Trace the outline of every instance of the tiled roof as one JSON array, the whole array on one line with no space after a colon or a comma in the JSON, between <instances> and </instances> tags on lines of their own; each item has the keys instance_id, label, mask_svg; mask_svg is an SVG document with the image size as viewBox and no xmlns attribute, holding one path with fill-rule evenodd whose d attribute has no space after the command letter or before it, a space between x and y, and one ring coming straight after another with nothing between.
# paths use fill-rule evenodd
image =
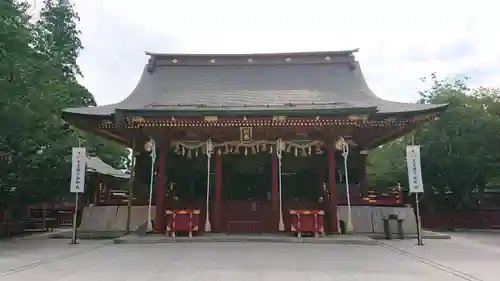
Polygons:
<instances>
[{"instance_id":1,"label":"tiled roof","mask_svg":"<svg viewBox=\"0 0 500 281\"><path fill-rule=\"evenodd\" d=\"M86 161L87 169L89 171L118 178L126 179L130 178L130 175L129 175L124 172L120 170L118 170L112 167L97 157L92 157L92 156L87 158L87 163Z\"/></svg>"},{"instance_id":2,"label":"tiled roof","mask_svg":"<svg viewBox=\"0 0 500 281\"><path fill-rule=\"evenodd\" d=\"M170 112L189 111L194 113L206 111L218 112L245 111L263 112L270 111L331 110L365 108L372 108L380 114L387 114L425 111L444 107L440 105L417 104L392 102L380 99L370 89L365 80L360 67L353 54L356 50L351 51L268 54L221 55L151 54L149 62L145 67L139 83L129 96L118 104L85 108L71 108L64 111L68 113L90 115L112 115L116 110L159 111Z\"/></svg>"}]
</instances>

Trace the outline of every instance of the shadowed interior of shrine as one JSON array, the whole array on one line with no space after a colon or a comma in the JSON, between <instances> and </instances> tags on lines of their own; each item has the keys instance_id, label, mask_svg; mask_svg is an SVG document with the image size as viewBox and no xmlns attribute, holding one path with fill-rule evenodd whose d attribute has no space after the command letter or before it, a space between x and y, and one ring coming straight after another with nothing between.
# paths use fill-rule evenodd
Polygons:
<instances>
[{"instance_id":1,"label":"shadowed interior of shrine","mask_svg":"<svg viewBox=\"0 0 500 281\"><path fill-rule=\"evenodd\" d=\"M279 159L268 151L252 152L242 148L231 153L217 153L209 158L201 152L196 155L184 155L171 149L167 155L168 160L165 166L165 176L163 184L165 188L165 209L192 209L207 210L207 173L210 169L209 199L209 209L220 213L220 217L209 211L210 218L217 226L217 231L237 233L264 232L276 232L278 222L277 217L272 215L279 211L279 202L271 200L279 196L279 185L273 188L273 184L279 184L278 179ZM326 155L302 155L292 151L283 153L281 161L281 193L283 213L287 214L291 209L324 209L328 195L325 184L328 180ZM151 177L151 157L147 155L140 155L137 159L137 165L142 168L137 170L134 194L143 197L148 194L148 190ZM345 191L341 189L345 180L343 159L340 153L336 153L335 157L338 164L335 175L335 182L339 184L338 191L339 196L345 196ZM350 174L349 179L355 189L359 178L356 169L356 157L352 157L348 163ZM220 202L219 207L215 206L214 201L218 195L216 190L217 182L217 165L220 165ZM286 226L290 225L286 214L284 220ZM157 162L154 171L157 175L159 167ZM205 212L201 212L200 217L204 220ZM159 179L155 176L154 181ZM158 195L154 194L153 199Z\"/></svg>"},{"instance_id":2,"label":"shadowed interior of shrine","mask_svg":"<svg viewBox=\"0 0 500 281\"><path fill-rule=\"evenodd\" d=\"M264 151L256 154L226 154L220 155L222 159L222 197L226 200L268 200L271 191L270 187L272 183L272 156ZM295 156L291 153L284 153L282 161L282 195L284 199L294 200L317 201L320 195L320 191L324 182L328 181L327 174L327 164L324 155ZM167 164L165 170L165 197L189 201L204 200L206 195L207 175L207 158L204 154L196 157L188 157L169 151ZM136 172L135 186L138 196L145 195L151 179L151 158L147 155L139 155L135 164L140 167ZM348 175L350 184L354 189L359 184L360 176L357 170L358 160L357 154L353 153L348 162ZM345 185L344 158L337 152L335 158L337 165L335 181L339 187ZM212 158L210 162L210 186L215 187L215 162ZM158 163L155 163L155 174L158 174ZM339 194L345 194L343 190L339 190ZM156 186L156 177L153 182ZM322 180L321 175L326 175Z\"/></svg>"}]
</instances>

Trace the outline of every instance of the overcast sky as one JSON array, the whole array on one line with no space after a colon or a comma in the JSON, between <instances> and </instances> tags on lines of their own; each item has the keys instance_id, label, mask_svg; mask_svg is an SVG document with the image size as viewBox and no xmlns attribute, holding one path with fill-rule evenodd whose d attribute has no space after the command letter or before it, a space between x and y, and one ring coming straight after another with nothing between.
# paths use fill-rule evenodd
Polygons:
<instances>
[{"instance_id":1,"label":"overcast sky","mask_svg":"<svg viewBox=\"0 0 500 281\"><path fill-rule=\"evenodd\" d=\"M79 62L85 76L81 81L95 96L99 105L118 102L127 96L135 87L147 58L144 51L171 53L248 53L271 52L325 51L360 48L357 58L373 91L380 97L396 101L415 101L418 97L417 90L423 86L419 79L435 71L441 77L466 75L472 77L474 85L500 86L500 15L495 1L484 0L466 1L430 0L411 1L361 0L314 0L302 1L260 0L246 1L212 0L72 0L81 18L80 26L84 47Z\"/></svg>"}]
</instances>

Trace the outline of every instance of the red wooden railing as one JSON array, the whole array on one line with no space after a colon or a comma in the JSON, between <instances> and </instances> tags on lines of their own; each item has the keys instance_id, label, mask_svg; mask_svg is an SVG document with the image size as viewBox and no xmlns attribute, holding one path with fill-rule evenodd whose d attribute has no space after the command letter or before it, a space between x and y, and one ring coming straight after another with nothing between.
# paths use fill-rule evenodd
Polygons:
<instances>
[{"instance_id":1,"label":"red wooden railing","mask_svg":"<svg viewBox=\"0 0 500 281\"><path fill-rule=\"evenodd\" d=\"M386 192L369 191L365 196L356 191L351 191L350 194L351 205L366 206L400 206L404 205L403 192L401 188L391 188ZM345 192L338 194L337 201L339 205L347 205L347 199Z\"/></svg>"},{"instance_id":2,"label":"red wooden railing","mask_svg":"<svg viewBox=\"0 0 500 281\"><path fill-rule=\"evenodd\" d=\"M392 188L387 192L383 192L369 191L367 195L364 196L356 191L351 191L350 197L351 201L351 205L360 205L365 206L369 205L376 206L400 206L404 205L403 191L397 188ZM128 192L123 190L111 190L108 192L104 193L105 195L97 197L93 203L97 205L126 205L128 202ZM338 205L347 205L347 199L344 193L339 193L337 199ZM133 197L132 202L133 205L146 205L148 204L147 200L141 200Z\"/></svg>"},{"instance_id":3,"label":"red wooden railing","mask_svg":"<svg viewBox=\"0 0 500 281\"><path fill-rule=\"evenodd\" d=\"M74 206L73 204L50 204L33 204L28 207L27 216L30 217L40 218L44 217L56 219L56 227L72 226L73 222Z\"/></svg>"},{"instance_id":4,"label":"red wooden railing","mask_svg":"<svg viewBox=\"0 0 500 281\"><path fill-rule=\"evenodd\" d=\"M425 213L421 215L422 219L422 224L424 228L440 230L450 230L458 228L469 229L500 229L500 209L494 209L462 210L456 211L448 211L429 214Z\"/></svg>"}]
</instances>

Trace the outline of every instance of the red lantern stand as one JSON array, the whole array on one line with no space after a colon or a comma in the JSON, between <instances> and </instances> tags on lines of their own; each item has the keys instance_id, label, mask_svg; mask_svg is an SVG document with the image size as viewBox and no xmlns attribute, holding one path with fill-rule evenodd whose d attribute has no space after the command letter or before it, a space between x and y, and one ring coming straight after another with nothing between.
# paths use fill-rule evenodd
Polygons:
<instances>
[{"instance_id":1,"label":"red lantern stand","mask_svg":"<svg viewBox=\"0 0 500 281\"><path fill-rule=\"evenodd\" d=\"M166 229L166 234L172 237L176 237L176 232L183 231L188 233L189 237L192 237L193 232L199 232L199 224L200 210L184 209L180 210L166 210L166 218L167 222Z\"/></svg>"},{"instance_id":2,"label":"red lantern stand","mask_svg":"<svg viewBox=\"0 0 500 281\"><path fill-rule=\"evenodd\" d=\"M314 233L314 237L317 238L320 232L323 237L324 235L324 210L290 210L291 231L298 234L296 236L301 237L303 232L309 232Z\"/></svg>"}]
</instances>

